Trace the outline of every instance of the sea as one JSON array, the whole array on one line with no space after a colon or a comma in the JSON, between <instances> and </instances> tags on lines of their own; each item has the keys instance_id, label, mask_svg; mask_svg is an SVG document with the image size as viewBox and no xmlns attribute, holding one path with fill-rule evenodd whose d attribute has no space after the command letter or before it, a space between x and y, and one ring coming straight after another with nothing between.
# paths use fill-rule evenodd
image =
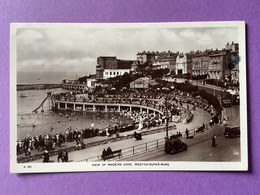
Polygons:
<instances>
[{"instance_id":1,"label":"sea","mask_svg":"<svg viewBox=\"0 0 260 195\"><path fill-rule=\"evenodd\" d=\"M87 76L90 74L87 72L17 72L17 84L57 84L61 83L63 79L76 79L83 76Z\"/></svg>"},{"instance_id":2,"label":"sea","mask_svg":"<svg viewBox=\"0 0 260 195\"><path fill-rule=\"evenodd\" d=\"M56 93L67 92L67 90L60 88L54 88L56 89L38 90L29 90L17 91L17 140L22 139L28 136L36 136L50 134L65 133L70 126L73 129L79 129L90 128L93 122L95 128L103 129L109 126L113 126L115 124L121 124L119 125L129 124L131 120L128 118L117 113L91 113L81 114L76 112L74 113L61 113L59 112L55 113L50 110L51 102L47 100L40 109L38 113L32 113L32 111L38 107L47 95L47 92ZM82 74L84 73L79 74L69 73L59 73L17 73L17 83L30 84L50 84L61 83L61 80L65 78L72 79L76 79L76 77L87 76Z\"/></svg>"}]
</instances>

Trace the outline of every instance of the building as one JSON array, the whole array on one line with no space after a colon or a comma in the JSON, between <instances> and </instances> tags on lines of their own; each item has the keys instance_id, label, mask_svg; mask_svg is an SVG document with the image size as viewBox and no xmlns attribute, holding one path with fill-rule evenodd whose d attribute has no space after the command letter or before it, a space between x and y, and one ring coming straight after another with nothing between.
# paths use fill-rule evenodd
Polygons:
<instances>
[{"instance_id":1,"label":"building","mask_svg":"<svg viewBox=\"0 0 260 195\"><path fill-rule=\"evenodd\" d=\"M151 65L155 59L156 53L154 52L147 51L149 52L144 51L142 52L138 52L137 55L137 60L139 61L140 65L144 65L145 63L149 65Z\"/></svg>"},{"instance_id":2,"label":"building","mask_svg":"<svg viewBox=\"0 0 260 195\"><path fill-rule=\"evenodd\" d=\"M231 44L227 43L225 48L226 50L230 50L231 52L238 53L239 51L239 44L237 43L232 42Z\"/></svg>"},{"instance_id":3,"label":"building","mask_svg":"<svg viewBox=\"0 0 260 195\"><path fill-rule=\"evenodd\" d=\"M122 76L126 73L130 74L128 73L130 73L130 69L105 69L103 73L103 79L113 78L118 76Z\"/></svg>"},{"instance_id":4,"label":"building","mask_svg":"<svg viewBox=\"0 0 260 195\"><path fill-rule=\"evenodd\" d=\"M165 69L167 68L171 70L175 70L176 68L176 58L173 56L169 56L171 57L162 58L160 57L155 60L152 65L152 68L156 70L157 69Z\"/></svg>"},{"instance_id":5,"label":"building","mask_svg":"<svg viewBox=\"0 0 260 195\"><path fill-rule=\"evenodd\" d=\"M137 72L138 69L140 65L140 62L138 60L134 60L132 64L131 65L131 71L136 72Z\"/></svg>"},{"instance_id":6,"label":"building","mask_svg":"<svg viewBox=\"0 0 260 195\"><path fill-rule=\"evenodd\" d=\"M192 75L195 76L201 75L202 63L201 54L199 53L197 54L195 54L192 59Z\"/></svg>"},{"instance_id":7,"label":"building","mask_svg":"<svg viewBox=\"0 0 260 195\"><path fill-rule=\"evenodd\" d=\"M131 67L134 62L134 60L123 60L117 59L118 64L117 65L117 69L131 69Z\"/></svg>"},{"instance_id":8,"label":"building","mask_svg":"<svg viewBox=\"0 0 260 195\"><path fill-rule=\"evenodd\" d=\"M156 52L155 60L154 60L152 64L152 68L156 70L157 69L165 69L167 68L171 70L175 70L176 68L176 59L177 55L174 53L170 51L166 52L165 51L160 53L158 52Z\"/></svg>"},{"instance_id":9,"label":"building","mask_svg":"<svg viewBox=\"0 0 260 195\"><path fill-rule=\"evenodd\" d=\"M231 58L231 62L234 64L234 68L231 71L231 83L237 84L238 82L239 84L239 44L237 43L232 42L231 44L227 43L226 47L227 48L225 49L230 51Z\"/></svg>"},{"instance_id":10,"label":"building","mask_svg":"<svg viewBox=\"0 0 260 195\"><path fill-rule=\"evenodd\" d=\"M104 70L107 69L117 69L118 62L116 58L117 57L107 57L101 56L97 58L97 62L96 71L97 78L102 79L104 74Z\"/></svg>"},{"instance_id":11,"label":"building","mask_svg":"<svg viewBox=\"0 0 260 195\"><path fill-rule=\"evenodd\" d=\"M223 81L230 81L231 74L231 70L228 67L229 64L231 59L230 58L230 51L228 50L222 49L224 50L219 50L211 51L209 52L209 56L210 60L209 61L208 74L210 79L217 79Z\"/></svg>"},{"instance_id":12,"label":"building","mask_svg":"<svg viewBox=\"0 0 260 195\"><path fill-rule=\"evenodd\" d=\"M150 88L150 87L158 85L159 84L155 81L147 77L143 77L136 79L137 80L131 82L130 85L130 89L135 90L144 90Z\"/></svg>"},{"instance_id":13,"label":"building","mask_svg":"<svg viewBox=\"0 0 260 195\"><path fill-rule=\"evenodd\" d=\"M205 52L204 53L201 58L202 58L202 66L201 75L208 75L208 70L210 59L208 52L207 51Z\"/></svg>"},{"instance_id":14,"label":"building","mask_svg":"<svg viewBox=\"0 0 260 195\"><path fill-rule=\"evenodd\" d=\"M103 56L101 56L97 58L96 74L98 79L104 79L111 78L122 75L126 72L129 73L131 69L131 66L133 62L132 60L120 60L115 57Z\"/></svg>"},{"instance_id":15,"label":"building","mask_svg":"<svg viewBox=\"0 0 260 195\"><path fill-rule=\"evenodd\" d=\"M148 89L149 87L149 82L150 78L146 77L141 77L143 78L136 79L136 80L131 82L130 85L130 89L135 89L133 90L138 89Z\"/></svg>"},{"instance_id":16,"label":"building","mask_svg":"<svg viewBox=\"0 0 260 195\"><path fill-rule=\"evenodd\" d=\"M209 59L210 61L209 55L207 50L203 52L199 51L198 51L193 55L192 60L192 75L194 76L203 75L207 75L208 73Z\"/></svg>"},{"instance_id":17,"label":"building","mask_svg":"<svg viewBox=\"0 0 260 195\"><path fill-rule=\"evenodd\" d=\"M176 74L177 74L181 75L190 73L191 75L192 71L192 60L193 54L192 52L190 53L185 53L187 54L179 53L178 54L176 58Z\"/></svg>"},{"instance_id":18,"label":"building","mask_svg":"<svg viewBox=\"0 0 260 195\"><path fill-rule=\"evenodd\" d=\"M62 82L62 88L66 89L77 90L82 90L80 91L84 90L87 90L87 87L85 83L84 84L79 82L80 81L76 80L63 79Z\"/></svg>"},{"instance_id":19,"label":"building","mask_svg":"<svg viewBox=\"0 0 260 195\"><path fill-rule=\"evenodd\" d=\"M90 88L94 88L96 85L96 79L94 78L88 78L87 81L87 87Z\"/></svg>"}]
</instances>

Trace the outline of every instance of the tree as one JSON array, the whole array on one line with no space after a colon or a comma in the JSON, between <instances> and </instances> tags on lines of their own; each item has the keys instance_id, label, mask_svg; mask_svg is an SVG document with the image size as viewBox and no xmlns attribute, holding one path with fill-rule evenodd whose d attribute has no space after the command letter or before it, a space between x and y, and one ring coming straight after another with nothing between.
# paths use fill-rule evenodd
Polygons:
<instances>
[{"instance_id":1,"label":"tree","mask_svg":"<svg viewBox=\"0 0 260 195\"><path fill-rule=\"evenodd\" d=\"M164 73L164 70L162 69L158 69L160 70L153 70L152 74L151 75L152 79L159 78L163 77Z\"/></svg>"},{"instance_id":2,"label":"tree","mask_svg":"<svg viewBox=\"0 0 260 195\"><path fill-rule=\"evenodd\" d=\"M170 69L169 68L165 68L164 70L163 68L163 74L165 75L169 73L170 71Z\"/></svg>"},{"instance_id":3,"label":"tree","mask_svg":"<svg viewBox=\"0 0 260 195\"><path fill-rule=\"evenodd\" d=\"M87 78L87 76L83 76L83 77L78 78L78 80L80 83L84 83L82 82L86 83L87 81L88 76Z\"/></svg>"},{"instance_id":4,"label":"tree","mask_svg":"<svg viewBox=\"0 0 260 195\"><path fill-rule=\"evenodd\" d=\"M170 73L170 75L174 76L176 74L175 71L176 70L171 70Z\"/></svg>"},{"instance_id":5,"label":"tree","mask_svg":"<svg viewBox=\"0 0 260 195\"><path fill-rule=\"evenodd\" d=\"M124 75L118 79L114 86L115 88L120 89L128 85L129 85L129 83L133 81L133 80L130 74L126 73L124 73Z\"/></svg>"}]
</instances>

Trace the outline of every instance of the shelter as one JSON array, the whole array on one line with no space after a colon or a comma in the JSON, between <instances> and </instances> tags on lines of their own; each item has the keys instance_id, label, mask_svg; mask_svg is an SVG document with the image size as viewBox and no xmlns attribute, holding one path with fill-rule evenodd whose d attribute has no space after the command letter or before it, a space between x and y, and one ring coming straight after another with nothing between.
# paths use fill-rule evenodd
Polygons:
<instances>
[{"instance_id":1,"label":"shelter","mask_svg":"<svg viewBox=\"0 0 260 195\"><path fill-rule=\"evenodd\" d=\"M146 89L150 88L150 87L158 84L157 82L147 77L141 77L143 78L139 78L134 81L133 80L130 84L130 89Z\"/></svg>"}]
</instances>

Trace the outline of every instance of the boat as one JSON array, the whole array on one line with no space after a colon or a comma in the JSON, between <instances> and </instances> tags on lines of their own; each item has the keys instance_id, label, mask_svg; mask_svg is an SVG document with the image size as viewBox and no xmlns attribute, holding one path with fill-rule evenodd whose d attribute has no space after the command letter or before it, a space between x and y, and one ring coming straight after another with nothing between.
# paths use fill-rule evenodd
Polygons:
<instances>
[{"instance_id":1,"label":"boat","mask_svg":"<svg viewBox=\"0 0 260 195\"><path fill-rule=\"evenodd\" d=\"M22 98L29 97L27 96L23 94L22 94L18 97Z\"/></svg>"}]
</instances>

